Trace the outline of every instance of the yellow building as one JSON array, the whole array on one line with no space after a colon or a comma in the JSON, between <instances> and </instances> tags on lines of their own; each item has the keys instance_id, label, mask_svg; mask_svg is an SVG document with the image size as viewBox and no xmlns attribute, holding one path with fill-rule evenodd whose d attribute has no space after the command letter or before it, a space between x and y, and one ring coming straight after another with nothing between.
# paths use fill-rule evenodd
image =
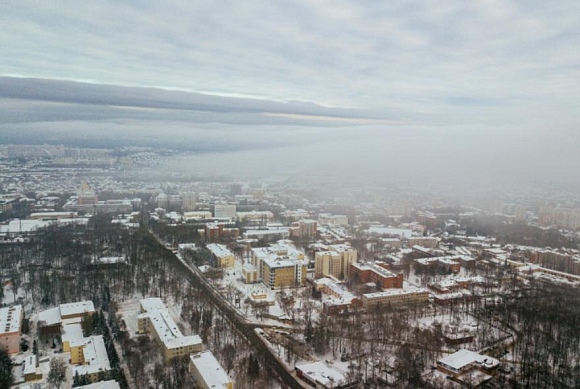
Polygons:
<instances>
[{"instance_id":1,"label":"yellow building","mask_svg":"<svg viewBox=\"0 0 580 389\"><path fill-rule=\"evenodd\" d=\"M350 271L350 265L357 262L357 250L346 244L336 245L325 246L326 250L317 252L315 254L315 277L319 278L321 277L332 276L341 279L348 278Z\"/></svg>"},{"instance_id":2,"label":"yellow building","mask_svg":"<svg viewBox=\"0 0 580 389\"><path fill-rule=\"evenodd\" d=\"M75 365L72 369L72 375L88 376L90 380L94 382L99 379L99 373L105 373L111 369L104 342L103 336L99 335L100 336L93 336L70 342L70 346L71 364Z\"/></svg>"},{"instance_id":3,"label":"yellow building","mask_svg":"<svg viewBox=\"0 0 580 389\"><path fill-rule=\"evenodd\" d=\"M198 354L192 355L190 357L189 371L197 385L201 389L233 389L233 383L225 371L210 350Z\"/></svg>"},{"instance_id":4,"label":"yellow building","mask_svg":"<svg viewBox=\"0 0 580 389\"><path fill-rule=\"evenodd\" d=\"M303 286L305 282L307 269L305 264L300 260L276 259L271 260L267 260L263 262L263 272L264 276L263 280L266 285L272 288L279 288L291 286Z\"/></svg>"},{"instance_id":5,"label":"yellow building","mask_svg":"<svg viewBox=\"0 0 580 389\"><path fill-rule=\"evenodd\" d=\"M82 327L79 320L79 322L63 323L61 331L61 339L63 347L63 352L70 352L70 343L77 341L84 338Z\"/></svg>"},{"instance_id":6,"label":"yellow building","mask_svg":"<svg viewBox=\"0 0 580 389\"><path fill-rule=\"evenodd\" d=\"M258 269L254 266L250 264L244 264L243 268L242 269L242 274L244 282L249 284L258 282L260 280L259 278L259 274Z\"/></svg>"},{"instance_id":7,"label":"yellow building","mask_svg":"<svg viewBox=\"0 0 580 389\"><path fill-rule=\"evenodd\" d=\"M205 247L207 247L211 254L216 260L218 267L225 268L233 268L235 265L235 256L225 245L217 244L209 244Z\"/></svg>"},{"instance_id":8,"label":"yellow building","mask_svg":"<svg viewBox=\"0 0 580 389\"><path fill-rule=\"evenodd\" d=\"M162 302L158 297L140 300L141 309L142 313L138 317L138 323L139 333L144 334L152 334L160 345L165 359L169 360L175 357L185 356L202 351L202 341L200 337L196 335L190 336L184 336L179 329Z\"/></svg>"}]
</instances>

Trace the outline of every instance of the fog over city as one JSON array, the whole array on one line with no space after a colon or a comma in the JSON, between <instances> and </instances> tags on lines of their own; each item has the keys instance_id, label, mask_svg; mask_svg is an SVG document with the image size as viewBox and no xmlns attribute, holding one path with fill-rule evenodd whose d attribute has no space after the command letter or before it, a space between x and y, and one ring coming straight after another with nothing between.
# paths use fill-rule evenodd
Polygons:
<instances>
[{"instance_id":1,"label":"fog over city","mask_svg":"<svg viewBox=\"0 0 580 389\"><path fill-rule=\"evenodd\" d=\"M101 1L0 0L0 389L580 389L580 1L576 0L403 0L165 1L155 0Z\"/></svg>"},{"instance_id":2,"label":"fog over city","mask_svg":"<svg viewBox=\"0 0 580 389\"><path fill-rule=\"evenodd\" d=\"M0 140L4 143L54 142L100 147L135 145L170 147L209 155L195 160L210 165L219 157L224 170L236 169L241 158L248 169L279 171L323 169L350 175L365 171L388 175L412 176L419 179L456 177L460 180L534 183L535 179L571 184L578 182L580 162L578 120L580 93L578 2L520 2L490 1L411 4L404 2L299 2L276 4L261 2L209 6L187 2L164 5L153 2L81 4L73 2L56 8L46 2L5 2L0 7L3 62L0 66ZM264 165L264 158L276 161Z\"/></svg>"}]
</instances>

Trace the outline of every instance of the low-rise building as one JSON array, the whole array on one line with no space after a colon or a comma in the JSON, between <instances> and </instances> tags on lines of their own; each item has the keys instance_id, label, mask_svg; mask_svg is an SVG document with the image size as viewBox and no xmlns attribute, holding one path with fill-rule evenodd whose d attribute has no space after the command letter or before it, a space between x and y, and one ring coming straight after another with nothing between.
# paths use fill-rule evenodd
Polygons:
<instances>
[{"instance_id":1,"label":"low-rise building","mask_svg":"<svg viewBox=\"0 0 580 389\"><path fill-rule=\"evenodd\" d=\"M467 382L475 386L477 386L490 379L494 376L500 363L497 359L465 349L463 349L437 360L437 369L446 374L452 376L457 382ZM475 371L483 374L471 374ZM469 377L468 381L465 377Z\"/></svg>"},{"instance_id":2,"label":"low-rise building","mask_svg":"<svg viewBox=\"0 0 580 389\"><path fill-rule=\"evenodd\" d=\"M347 372L341 370L335 366L329 365L323 362L315 362L298 365L295 367L298 377L316 389L344 389L356 386L357 382L349 382L347 376Z\"/></svg>"},{"instance_id":3,"label":"low-rise building","mask_svg":"<svg viewBox=\"0 0 580 389\"><path fill-rule=\"evenodd\" d=\"M102 381L81 386L80 386L75 389L120 389L120 386L117 381L113 380L108 380L106 381Z\"/></svg>"},{"instance_id":4,"label":"low-rise building","mask_svg":"<svg viewBox=\"0 0 580 389\"><path fill-rule=\"evenodd\" d=\"M212 353L209 350L196 354L190 356L189 371L192 375L197 386L201 389L233 389L233 382Z\"/></svg>"},{"instance_id":5,"label":"low-rise building","mask_svg":"<svg viewBox=\"0 0 580 389\"><path fill-rule=\"evenodd\" d=\"M273 220L274 216L272 212L268 211L250 211L246 212L236 212L236 215L240 222L255 222L266 223Z\"/></svg>"},{"instance_id":6,"label":"low-rise building","mask_svg":"<svg viewBox=\"0 0 580 389\"><path fill-rule=\"evenodd\" d=\"M217 219L231 219L236 217L236 205L234 204L215 204L214 207L214 217Z\"/></svg>"},{"instance_id":7,"label":"low-rise building","mask_svg":"<svg viewBox=\"0 0 580 389\"><path fill-rule=\"evenodd\" d=\"M216 261L218 267L225 268L233 268L235 264L235 256L225 245L219 244L207 244L207 248Z\"/></svg>"},{"instance_id":8,"label":"low-rise building","mask_svg":"<svg viewBox=\"0 0 580 389\"><path fill-rule=\"evenodd\" d=\"M340 225L344 226L348 225L348 217L345 215L335 215L328 213L322 213L318 215L318 220L320 224L336 225Z\"/></svg>"},{"instance_id":9,"label":"low-rise building","mask_svg":"<svg viewBox=\"0 0 580 389\"><path fill-rule=\"evenodd\" d=\"M146 334L152 334L160 345L163 351L164 357L167 360L180 356L187 356L193 353L202 351L202 342L200 337L196 335L190 336L184 336L171 316L160 298L148 298L140 301L141 313L138 317L138 321L139 333Z\"/></svg>"},{"instance_id":10,"label":"low-rise building","mask_svg":"<svg viewBox=\"0 0 580 389\"><path fill-rule=\"evenodd\" d=\"M409 236L407 243L408 247L413 247L417 245L427 248L435 248L438 246L439 242L439 238L434 237L412 236L410 238Z\"/></svg>"},{"instance_id":11,"label":"low-rise building","mask_svg":"<svg viewBox=\"0 0 580 389\"><path fill-rule=\"evenodd\" d=\"M247 263L243 265L242 270L242 274L244 282L248 284L255 283L260 281L259 272L257 268L254 265Z\"/></svg>"},{"instance_id":12,"label":"low-rise building","mask_svg":"<svg viewBox=\"0 0 580 389\"><path fill-rule=\"evenodd\" d=\"M34 353L25 358L22 364L22 375L24 378L25 382L35 381L42 379L42 372L38 365L37 361L37 357Z\"/></svg>"},{"instance_id":13,"label":"low-rise building","mask_svg":"<svg viewBox=\"0 0 580 389\"><path fill-rule=\"evenodd\" d=\"M350 265L351 269L351 279L358 278L358 281L364 283L378 283L382 289L403 288L403 273L396 274L388 270L386 263L382 262L368 262L366 263L354 263Z\"/></svg>"},{"instance_id":14,"label":"low-rise building","mask_svg":"<svg viewBox=\"0 0 580 389\"><path fill-rule=\"evenodd\" d=\"M455 273L459 273L461 268L461 264L456 260L457 258L453 256L440 256L438 257L433 257L417 258L414 260L417 266L425 268L433 268L438 266L442 267L445 271Z\"/></svg>"},{"instance_id":15,"label":"low-rise building","mask_svg":"<svg viewBox=\"0 0 580 389\"><path fill-rule=\"evenodd\" d=\"M319 290L324 294L322 302L324 311L329 314L334 314L347 313L358 307L362 307L362 301L347 290L344 286L339 284L338 280L328 277L324 277L314 281L317 290Z\"/></svg>"},{"instance_id":16,"label":"low-rise building","mask_svg":"<svg viewBox=\"0 0 580 389\"><path fill-rule=\"evenodd\" d=\"M99 380L99 375L108 372L111 368L104 341L103 336L93 336L81 339L70 343L71 364L73 364L72 369L72 376L87 376L90 380L94 382Z\"/></svg>"},{"instance_id":17,"label":"low-rise building","mask_svg":"<svg viewBox=\"0 0 580 389\"><path fill-rule=\"evenodd\" d=\"M21 305L16 306L0 308L0 349L4 350L9 354L14 354L20 352L20 342L22 323L24 316L24 312Z\"/></svg>"},{"instance_id":18,"label":"low-rise building","mask_svg":"<svg viewBox=\"0 0 580 389\"><path fill-rule=\"evenodd\" d=\"M426 289L420 288L411 288L409 289L391 289L381 292L372 293L363 295L362 301L365 308L371 307L377 305L389 305L393 306L410 305L419 305L428 303L429 293Z\"/></svg>"}]
</instances>

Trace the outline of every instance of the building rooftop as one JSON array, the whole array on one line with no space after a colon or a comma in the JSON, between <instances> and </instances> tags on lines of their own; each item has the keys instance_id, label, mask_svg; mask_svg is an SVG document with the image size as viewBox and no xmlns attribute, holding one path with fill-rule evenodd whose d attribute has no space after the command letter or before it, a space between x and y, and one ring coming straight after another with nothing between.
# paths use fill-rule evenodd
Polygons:
<instances>
[{"instance_id":1,"label":"building rooftop","mask_svg":"<svg viewBox=\"0 0 580 389\"><path fill-rule=\"evenodd\" d=\"M72 375L74 376L78 373L79 375L90 374L107 371L111 369L104 342L103 336L99 335L81 339L70 343L70 347L82 347L84 359L85 361L83 365L73 366L72 369Z\"/></svg>"},{"instance_id":2,"label":"building rooftop","mask_svg":"<svg viewBox=\"0 0 580 389\"><path fill-rule=\"evenodd\" d=\"M3 308L0 309L0 334L7 334L16 332L20 332L21 326L21 321L23 313L21 304L16 306Z\"/></svg>"},{"instance_id":3,"label":"building rooftop","mask_svg":"<svg viewBox=\"0 0 580 389\"><path fill-rule=\"evenodd\" d=\"M206 385L210 388L222 389L227 387L225 386L232 381L231 380L211 351L206 351L190 356L190 360L199 372Z\"/></svg>"},{"instance_id":4,"label":"building rooftop","mask_svg":"<svg viewBox=\"0 0 580 389\"><path fill-rule=\"evenodd\" d=\"M61 317L63 316L78 315L82 315L86 313L90 313L95 311L94 305L92 301L88 300L79 302L63 304L60 305L60 311Z\"/></svg>"},{"instance_id":5,"label":"building rooftop","mask_svg":"<svg viewBox=\"0 0 580 389\"><path fill-rule=\"evenodd\" d=\"M140 304L143 311L144 312L150 312L155 311L161 309L165 309L165 306L163 302L160 298L146 298L148 299L144 299L140 300Z\"/></svg>"},{"instance_id":6,"label":"building rooftop","mask_svg":"<svg viewBox=\"0 0 580 389\"><path fill-rule=\"evenodd\" d=\"M209 244L206 246L209 251L214 255L219 258L222 258L228 256L234 256L234 255L225 245L212 243L213 244Z\"/></svg>"},{"instance_id":7,"label":"building rooftop","mask_svg":"<svg viewBox=\"0 0 580 389\"><path fill-rule=\"evenodd\" d=\"M138 317L148 317L155 330L156 334L167 349L171 349L188 346L201 344L202 342L201 338L197 335L189 336L184 336L171 316L161 300L157 298L141 299L141 307L147 311Z\"/></svg>"},{"instance_id":8,"label":"building rooftop","mask_svg":"<svg viewBox=\"0 0 580 389\"><path fill-rule=\"evenodd\" d=\"M427 289L421 288L409 288L407 289L389 289L381 292L377 292L368 294L364 294L363 297L370 298L377 298L395 295L402 295L418 293L428 293Z\"/></svg>"},{"instance_id":9,"label":"building rooftop","mask_svg":"<svg viewBox=\"0 0 580 389\"><path fill-rule=\"evenodd\" d=\"M102 381L81 386L77 387L77 389L120 389L120 387L118 383L114 380L109 380L107 381Z\"/></svg>"},{"instance_id":10,"label":"building rooftop","mask_svg":"<svg viewBox=\"0 0 580 389\"><path fill-rule=\"evenodd\" d=\"M81 324L77 323L70 323L72 324L63 325L61 332L61 338L62 342L68 341L69 344L80 340L84 337L82 328Z\"/></svg>"},{"instance_id":11,"label":"building rooftop","mask_svg":"<svg viewBox=\"0 0 580 389\"><path fill-rule=\"evenodd\" d=\"M497 359L471 351L466 349L462 349L452 354L438 360L438 364L450 368L455 371L460 371L474 364L487 368L491 368L499 365L499 361Z\"/></svg>"},{"instance_id":12,"label":"building rooftop","mask_svg":"<svg viewBox=\"0 0 580 389\"><path fill-rule=\"evenodd\" d=\"M296 368L298 369L309 379L327 387L337 387L346 382L346 377L344 373L333 367L323 362L308 363L310 364L297 365Z\"/></svg>"}]
</instances>

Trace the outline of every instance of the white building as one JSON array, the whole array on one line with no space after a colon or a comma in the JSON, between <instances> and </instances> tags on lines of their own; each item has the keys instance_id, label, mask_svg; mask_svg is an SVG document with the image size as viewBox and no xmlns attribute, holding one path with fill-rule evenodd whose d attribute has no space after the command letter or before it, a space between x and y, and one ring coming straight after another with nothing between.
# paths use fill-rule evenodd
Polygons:
<instances>
[{"instance_id":1,"label":"white building","mask_svg":"<svg viewBox=\"0 0 580 389\"><path fill-rule=\"evenodd\" d=\"M231 219L236 217L236 205L232 204L222 204L216 203L214 206L214 217L217 219Z\"/></svg>"},{"instance_id":2,"label":"white building","mask_svg":"<svg viewBox=\"0 0 580 389\"><path fill-rule=\"evenodd\" d=\"M200 389L233 389L233 385L231 380L225 371L215 357L209 350L190 356L189 370L193 377L196 383Z\"/></svg>"}]
</instances>

